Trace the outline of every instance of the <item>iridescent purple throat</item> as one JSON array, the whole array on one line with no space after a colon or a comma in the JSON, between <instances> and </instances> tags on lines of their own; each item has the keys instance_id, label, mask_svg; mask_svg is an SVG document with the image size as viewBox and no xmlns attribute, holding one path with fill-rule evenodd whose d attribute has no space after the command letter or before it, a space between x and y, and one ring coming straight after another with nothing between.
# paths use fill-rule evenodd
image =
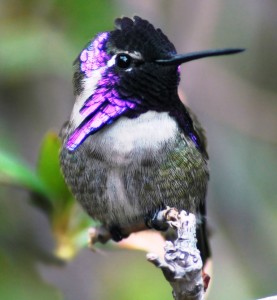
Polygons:
<instances>
[{"instance_id":1,"label":"iridescent purple throat","mask_svg":"<svg viewBox=\"0 0 277 300\"><path fill-rule=\"evenodd\" d=\"M106 68L108 62L111 58L107 53L106 48L106 44L108 37L108 33L101 33L96 37L88 47L81 52L80 57L80 64L81 70L85 75L86 78L91 77L94 71L99 70L101 77L97 84L97 88L89 98L85 102L79 112L83 117L83 121L74 131L69 138L66 145L69 150L73 151L83 143L88 136L96 132L106 125L110 124L123 114L133 109L137 106L137 102L121 99L115 88L117 84L118 78Z\"/></svg>"}]
</instances>

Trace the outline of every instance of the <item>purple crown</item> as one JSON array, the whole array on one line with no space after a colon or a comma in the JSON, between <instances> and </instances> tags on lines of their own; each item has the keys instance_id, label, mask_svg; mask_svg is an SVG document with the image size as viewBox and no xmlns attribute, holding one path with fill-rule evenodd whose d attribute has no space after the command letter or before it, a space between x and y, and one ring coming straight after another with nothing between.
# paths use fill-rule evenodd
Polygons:
<instances>
[{"instance_id":1,"label":"purple crown","mask_svg":"<svg viewBox=\"0 0 277 300\"><path fill-rule=\"evenodd\" d=\"M95 39L93 40L89 46L82 51L79 58L80 58L80 67L81 71L85 73L86 77L90 77L93 71L105 66L110 57L107 53L106 48L106 43L109 36L109 32L105 32L97 35Z\"/></svg>"}]
</instances>

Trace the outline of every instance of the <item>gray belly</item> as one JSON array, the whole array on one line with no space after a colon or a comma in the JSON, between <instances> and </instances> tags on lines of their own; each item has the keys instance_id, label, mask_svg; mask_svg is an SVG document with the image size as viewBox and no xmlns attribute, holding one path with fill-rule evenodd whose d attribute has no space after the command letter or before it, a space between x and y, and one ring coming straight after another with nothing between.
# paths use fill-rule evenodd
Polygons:
<instances>
[{"instance_id":1,"label":"gray belly","mask_svg":"<svg viewBox=\"0 0 277 300\"><path fill-rule=\"evenodd\" d=\"M62 168L66 179L77 199L90 215L108 226L117 226L124 227L134 223L141 222L148 213L154 212L167 205L191 211L195 211L199 203L205 196L208 177L207 163L191 141L186 140L184 136L178 132L176 124L166 116L162 116L159 123L154 113L144 117L135 124L131 123L131 129L124 119L112 128L108 128L90 137L74 152L70 152L64 147L61 152Z\"/></svg>"}]
</instances>

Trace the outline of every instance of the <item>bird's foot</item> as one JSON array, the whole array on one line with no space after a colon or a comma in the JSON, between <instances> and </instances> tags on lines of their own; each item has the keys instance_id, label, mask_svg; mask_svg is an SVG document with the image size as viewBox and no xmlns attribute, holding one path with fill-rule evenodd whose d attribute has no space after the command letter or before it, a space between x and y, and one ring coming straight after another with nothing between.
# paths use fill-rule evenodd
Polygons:
<instances>
[{"instance_id":1,"label":"bird's foot","mask_svg":"<svg viewBox=\"0 0 277 300\"><path fill-rule=\"evenodd\" d=\"M123 238L127 238L129 235L129 233L124 233L122 229L120 227L116 226L111 226L108 230L105 226L102 226L98 227L94 227L90 228L88 232L89 236L89 247L93 249L96 242L105 243L109 240L111 239L117 242L121 241Z\"/></svg>"},{"instance_id":2,"label":"bird's foot","mask_svg":"<svg viewBox=\"0 0 277 300\"><path fill-rule=\"evenodd\" d=\"M161 212L162 213L162 217L164 221L168 222L169 226L173 227L177 227L177 223L179 220L179 211L175 208L174 207L172 208L167 206L166 209Z\"/></svg>"},{"instance_id":3,"label":"bird's foot","mask_svg":"<svg viewBox=\"0 0 277 300\"><path fill-rule=\"evenodd\" d=\"M120 227L116 226L111 226L109 230L111 237L115 242L118 242L125 238L126 238L130 235L128 233L124 233L122 229Z\"/></svg>"},{"instance_id":4,"label":"bird's foot","mask_svg":"<svg viewBox=\"0 0 277 300\"><path fill-rule=\"evenodd\" d=\"M93 227L89 228L88 233L88 244L90 249L94 250L95 248L94 246L96 242L105 243L111 238L111 235L107 228L103 226L99 226L101 227Z\"/></svg>"},{"instance_id":5,"label":"bird's foot","mask_svg":"<svg viewBox=\"0 0 277 300\"><path fill-rule=\"evenodd\" d=\"M158 211L153 214L149 214L145 219L145 223L148 228L152 228L157 230L160 231L165 231L167 230L169 226L174 227L176 227L177 222L179 213L177 209L175 208L166 207L165 209Z\"/></svg>"}]
</instances>

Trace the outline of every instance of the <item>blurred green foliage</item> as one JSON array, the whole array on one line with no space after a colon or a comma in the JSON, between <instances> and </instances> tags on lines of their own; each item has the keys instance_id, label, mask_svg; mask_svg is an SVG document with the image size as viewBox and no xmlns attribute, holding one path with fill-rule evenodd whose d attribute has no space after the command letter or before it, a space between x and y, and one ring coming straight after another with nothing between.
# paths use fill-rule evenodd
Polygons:
<instances>
[{"instance_id":1,"label":"blurred green foliage","mask_svg":"<svg viewBox=\"0 0 277 300\"><path fill-rule=\"evenodd\" d=\"M81 47L87 43L97 32L102 31L111 27L116 12L114 2L110 0L96 1L84 1L80 2L60 0L52 1L51 4L44 0L34 1L21 1L13 1L0 4L0 8L5 18L2 20L0 28L0 38L1 42L0 53L0 67L2 72L1 77L8 79L13 79L28 75L30 76L35 73L55 72L61 74L65 72L70 72L71 65Z\"/></svg>"},{"instance_id":2,"label":"blurred green foliage","mask_svg":"<svg viewBox=\"0 0 277 300\"><path fill-rule=\"evenodd\" d=\"M47 300L59 300L63 299L61 292L42 281L35 270L31 270L31 267L24 261L21 262L17 260L15 260L6 253L0 249L0 264L1 268L0 277L0 294L2 299L17 300L17 299L26 300L34 299Z\"/></svg>"},{"instance_id":3,"label":"blurred green foliage","mask_svg":"<svg viewBox=\"0 0 277 300\"><path fill-rule=\"evenodd\" d=\"M41 209L47 216L51 225L54 236L56 240L56 248L55 252L57 256L63 259L72 259L80 249L87 245L87 229L94 224L94 223L78 206L67 186L61 173L59 162L59 150L61 146L60 140L54 132L50 132L44 138L39 155L37 170L36 172L32 171L28 166L13 156L6 154L0 152L0 184L17 185L15 186L26 188L33 193L31 199L33 204Z\"/></svg>"},{"instance_id":4,"label":"blurred green foliage","mask_svg":"<svg viewBox=\"0 0 277 300\"><path fill-rule=\"evenodd\" d=\"M51 207L50 211L46 210L52 226L53 233L57 242L57 246L55 253L60 257L64 259L72 259L80 249L87 245L87 229L95 223L80 209L68 188L61 173L59 161L59 150L61 146L60 140L54 132L49 132L43 140L39 156L37 171L38 176L47 187L50 194L48 207ZM39 206L40 199L36 200L34 195L33 202Z\"/></svg>"},{"instance_id":5,"label":"blurred green foliage","mask_svg":"<svg viewBox=\"0 0 277 300\"><path fill-rule=\"evenodd\" d=\"M28 167L26 163L22 162L21 160L7 152L0 151L0 183L9 185L16 186L27 188L33 191L41 194L48 195L48 190L45 184L40 180L35 172Z\"/></svg>"},{"instance_id":6,"label":"blurred green foliage","mask_svg":"<svg viewBox=\"0 0 277 300\"><path fill-rule=\"evenodd\" d=\"M37 170L33 171L27 164L11 154L4 153L0 153L0 185L3 184L20 187L28 190L33 193L31 198L32 204L39 208L48 217L56 245L53 254L62 260L69 261L73 259L81 249L87 247L88 228L96 224L80 209L69 190L64 180L60 170L59 161L59 151L61 144L57 135L53 132L49 132L43 139L38 158ZM134 261L123 267L121 271L121 275L116 277L111 266L105 270L108 282L109 292L106 296L113 295L120 295L120 299L132 299L132 295L136 294L136 299L159 299L167 294L167 299L171 299L171 294L169 285L165 284L161 286L162 274L149 265L149 270L145 271L145 266ZM61 293L47 285L41 280L36 272L29 265L28 270L24 277L24 271L26 268L26 263L25 258L21 263L17 260L12 259L4 250L0 254L1 275L6 275L0 279L5 284L0 284L0 295L5 295L6 299L63 299ZM152 281L148 286L144 286L142 291L141 281ZM19 279L20 285L15 289L12 288ZM121 287L126 285L126 289ZM28 289L24 288L28 285Z\"/></svg>"},{"instance_id":7,"label":"blurred green foliage","mask_svg":"<svg viewBox=\"0 0 277 300\"><path fill-rule=\"evenodd\" d=\"M54 132L50 132L44 137L39 155L37 171L33 171L27 164L11 154L0 152L0 184L27 189L32 193L31 202L42 211L47 217L51 227L56 246L53 253L59 258L63 260L70 260L83 248L87 246L87 231L89 227L95 224L80 208L70 192L62 176L59 164L59 151L61 144L59 138ZM35 271L27 272L29 276L23 277L26 260L21 262L11 259L8 254L4 251L0 253L1 272L0 281L4 281L4 284L0 284L0 295L5 295L9 299L19 299L60 299L61 295L57 298L58 293L50 288L51 287L38 289L36 281L40 281ZM12 287L21 275L22 279L21 285L14 289ZM25 283L28 289L24 288Z\"/></svg>"},{"instance_id":8,"label":"blurred green foliage","mask_svg":"<svg viewBox=\"0 0 277 300\"><path fill-rule=\"evenodd\" d=\"M12 86L17 82L45 73L70 74L72 63L77 55L79 49L98 32L105 22L109 26L112 21L112 9L113 3L109 1L88 1L84 2L72 1L54 1L50 3L44 0L36 1L7 1L0 3L0 9L3 16L0 28L0 58L1 80ZM86 216L74 200L65 183L59 169L58 154L60 143L55 133L49 133L42 143L37 170L33 170L21 159L7 151L0 151L0 185L10 186L27 189L32 192L31 202L44 212L49 221L56 245L54 251L58 256L67 259L71 258L82 248L87 244L87 229L94 222ZM35 255L31 253L25 255L21 262L17 259L9 256L10 248L4 248L0 256L0 297L4 299L62 299L61 294L41 280L39 274L31 267L35 261ZM0 198L7 196L0 192ZM33 262L29 261L33 255ZM5 244L5 238L1 240Z\"/></svg>"},{"instance_id":9,"label":"blurred green foliage","mask_svg":"<svg viewBox=\"0 0 277 300\"><path fill-rule=\"evenodd\" d=\"M61 144L59 139L57 135L53 132L49 132L44 139L42 143L38 159L37 169L37 173L40 179L46 184L49 189L51 193L51 197L49 197L52 206L57 205L56 210L60 210L59 206L63 207L64 210L67 205L71 206L74 201L72 196L68 188L60 171L59 155L59 151Z\"/></svg>"},{"instance_id":10,"label":"blurred green foliage","mask_svg":"<svg viewBox=\"0 0 277 300\"><path fill-rule=\"evenodd\" d=\"M99 32L109 30L113 25L113 20L116 13L116 7L114 1L110 0L94 1L85 1L81 2L62 0L54 0L54 9L49 15L50 20L58 20L67 36L78 44L84 46L84 42L92 39L93 35Z\"/></svg>"}]
</instances>

